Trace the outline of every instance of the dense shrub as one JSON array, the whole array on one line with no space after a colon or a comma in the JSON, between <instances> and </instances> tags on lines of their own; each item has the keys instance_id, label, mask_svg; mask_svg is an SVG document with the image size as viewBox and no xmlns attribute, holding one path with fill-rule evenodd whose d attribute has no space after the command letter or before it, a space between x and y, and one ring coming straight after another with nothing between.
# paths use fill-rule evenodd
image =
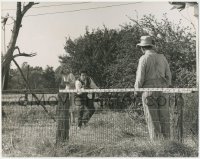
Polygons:
<instances>
[{"instance_id":1,"label":"dense shrub","mask_svg":"<svg viewBox=\"0 0 200 159\"><path fill-rule=\"evenodd\" d=\"M104 29L93 29L91 32L87 27L86 33L74 40L67 38L65 49L67 53L64 57L60 57L61 63L63 63L72 70L74 74L78 74L79 69L85 68L95 81L101 88L108 88L133 87L134 85L136 72L137 68L138 60L142 54L140 49L136 48L136 44L139 43L141 35L151 35L155 41L155 48L158 53L163 53L168 59L173 77L172 81L173 87L195 87L196 83L196 61L195 54L196 49L195 34L191 32L189 27L181 27L181 21L176 25L169 21L166 15L164 13L162 21L158 22L153 15L144 16L142 19L138 20L130 19L132 23L121 25L121 28L117 30L104 27Z\"/></svg>"},{"instance_id":2,"label":"dense shrub","mask_svg":"<svg viewBox=\"0 0 200 159\"><path fill-rule=\"evenodd\" d=\"M183 113L184 133L185 136L192 136L193 141L197 143L196 144L198 143L198 124L199 120L198 113L199 105L198 96L198 92L194 93L188 94L183 95L184 101Z\"/></svg>"}]
</instances>

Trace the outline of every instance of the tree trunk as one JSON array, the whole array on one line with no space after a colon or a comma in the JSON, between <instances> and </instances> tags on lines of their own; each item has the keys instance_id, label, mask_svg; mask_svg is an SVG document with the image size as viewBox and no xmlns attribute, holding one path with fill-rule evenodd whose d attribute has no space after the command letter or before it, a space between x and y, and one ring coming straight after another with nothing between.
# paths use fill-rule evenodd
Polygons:
<instances>
[{"instance_id":1,"label":"tree trunk","mask_svg":"<svg viewBox=\"0 0 200 159\"><path fill-rule=\"evenodd\" d=\"M13 54L14 52L17 39L21 25L23 15L22 17L21 12L21 3L19 2L18 1L17 6L16 21L14 23L12 33L11 39L9 43L7 51L4 57L3 56L2 69L2 89L6 90L5 89L7 88L9 72L10 68L10 64L13 58Z\"/></svg>"},{"instance_id":2,"label":"tree trunk","mask_svg":"<svg viewBox=\"0 0 200 159\"><path fill-rule=\"evenodd\" d=\"M2 74L2 81L4 84L2 86L3 91L4 90L8 89L8 86L9 74L10 69L9 68L5 73L4 77ZM8 67L10 68L10 66Z\"/></svg>"},{"instance_id":3,"label":"tree trunk","mask_svg":"<svg viewBox=\"0 0 200 159\"><path fill-rule=\"evenodd\" d=\"M2 60L2 90L3 90L7 89L8 85L8 81L10 68L10 65L13 58L13 54L16 46L16 43L20 28L21 28L22 19L25 13L36 3L32 2L30 2L25 6L24 6L22 11L21 9L21 2L17 2L16 20L15 21L13 27L11 38L11 39L8 46L7 53L6 51L5 55ZM5 113L3 109L2 110L2 115L5 116Z\"/></svg>"},{"instance_id":4,"label":"tree trunk","mask_svg":"<svg viewBox=\"0 0 200 159\"><path fill-rule=\"evenodd\" d=\"M2 62L2 88L6 88L7 87L6 85L8 78L9 74L10 64L13 58L13 54L16 46L16 42L19 34L19 31L21 27L22 19L25 13L35 4L34 2L30 2L25 6L23 7L23 11L21 7L21 2L17 2L17 4L16 19L13 26L11 38L9 43L7 51L4 56Z\"/></svg>"},{"instance_id":5,"label":"tree trunk","mask_svg":"<svg viewBox=\"0 0 200 159\"><path fill-rule=\"evenodd\" d=\"M56 138L56 142L58 145L58 143L67 141L69 138L69 104L70 106L69 97L69 93L58 93L58 104L56 112L57 120L56 119L57 123L57 127Z\"/></svg>"},{"instance_id":6,"label":"tree trunk","mask_svg":"<svg viewBox=\"0 0 200 159\"><path fill-rule=\"evenodd\" d=\"M170 94L170 125L170 139L174 141L184 142L183 141L183 112L184 100L181 93L173 93L175 94Z\"/></svg>"}]
</instances>

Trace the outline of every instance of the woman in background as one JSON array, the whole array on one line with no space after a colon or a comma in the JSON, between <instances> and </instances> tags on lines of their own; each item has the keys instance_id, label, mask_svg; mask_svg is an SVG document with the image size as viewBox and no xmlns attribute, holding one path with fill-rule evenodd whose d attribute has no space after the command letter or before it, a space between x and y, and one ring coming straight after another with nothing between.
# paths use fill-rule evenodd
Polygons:
<instances>
[{"instance_id":1,"label":"woman in background","mask_svg":"<svg viewBox=\"0 0 200 159\"><path fill-rule=\"evenodd\" d=\"M75 89L75 80L76 80L74 75L72 74L70 70L66 68L62 68L61 74L62 76L61 85L63 85L63 88L66 90ZM70 105L69 111L70 115L70 121L71 123L75 123L75 110L74 97L74 93L70 93L69 95Z\"/></svg>"}]
</instances>

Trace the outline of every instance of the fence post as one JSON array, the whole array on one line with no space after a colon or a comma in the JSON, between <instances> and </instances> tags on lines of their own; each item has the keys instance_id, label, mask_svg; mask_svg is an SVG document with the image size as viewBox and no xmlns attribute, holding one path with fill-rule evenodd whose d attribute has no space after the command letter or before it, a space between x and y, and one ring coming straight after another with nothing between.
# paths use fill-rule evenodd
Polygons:
<instances>
[{"instance_id":1,"label":"fence post","mask_svg":"<svg viewBox=\"0 0 200 159\"><path fill-rule=\"evenodd\" d=\"M56 139L56 143L62 142L66 142L69 138L69 108L70 104L69 99L69 93L58 93L58 104L56 112L57 122L57 126Z\"/></svg>"},{"instance_id":2,"label":"fence post","mask_svg":"<svg viewBox=\"0 0 200 159\"><path fill-rule=\"evenodd\" d=\"M181 93L171 93L169 98L170 114L170 139L174 141L184 142L183 141L183 112L184 100Z\"/></svg>"}]
</instances>

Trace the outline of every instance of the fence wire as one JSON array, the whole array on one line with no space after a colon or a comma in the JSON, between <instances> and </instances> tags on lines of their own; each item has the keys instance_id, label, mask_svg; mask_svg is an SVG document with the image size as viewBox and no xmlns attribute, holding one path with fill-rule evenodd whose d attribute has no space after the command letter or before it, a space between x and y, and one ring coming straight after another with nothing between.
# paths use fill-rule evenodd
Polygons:
<instances>
[{"instance_id":1,"label":"fence wire","mask_svg":"<svg viewBox=\"0 0 200 159\"><path fill-rule=\"evenodd\" d=\"M75 106L74 108L69 110L71 114L73 111L75 115L75 121L69 120L70 125L69 134L69 143L73 144L104 145L115 144L131 138L139 138L137 139L146 138L148 141L148 131L144 115L141 99L140 97L134 104L133 102L132 93L108 92L110 93L98 93L98 99L94 99L95 112L86 126L83 126L79 131L78 126L78 117L79 106ZM46 106L47 110L57 119L56 108L58 104L58 94L49 94L43 93L37 94L40 100L39 102L34 99L31 94L16 93L12 94L7 93L2 95L2 108L6 115L2 119L2 144L3 154L9 154L14 146L16 150L21 148L19 147L30 148L32 143L38 146L39 151L42 151L39 145L43 142L48 145L54 144L56 140L57 122L53 121L43 109L40 105L42 103ZM183 114L183 123L184 133L183 131L185 142L187 137L190 137L192 142L198 142L198 94L196 93L183 94L184 101Z\"/></svg>"}]
</instances>

